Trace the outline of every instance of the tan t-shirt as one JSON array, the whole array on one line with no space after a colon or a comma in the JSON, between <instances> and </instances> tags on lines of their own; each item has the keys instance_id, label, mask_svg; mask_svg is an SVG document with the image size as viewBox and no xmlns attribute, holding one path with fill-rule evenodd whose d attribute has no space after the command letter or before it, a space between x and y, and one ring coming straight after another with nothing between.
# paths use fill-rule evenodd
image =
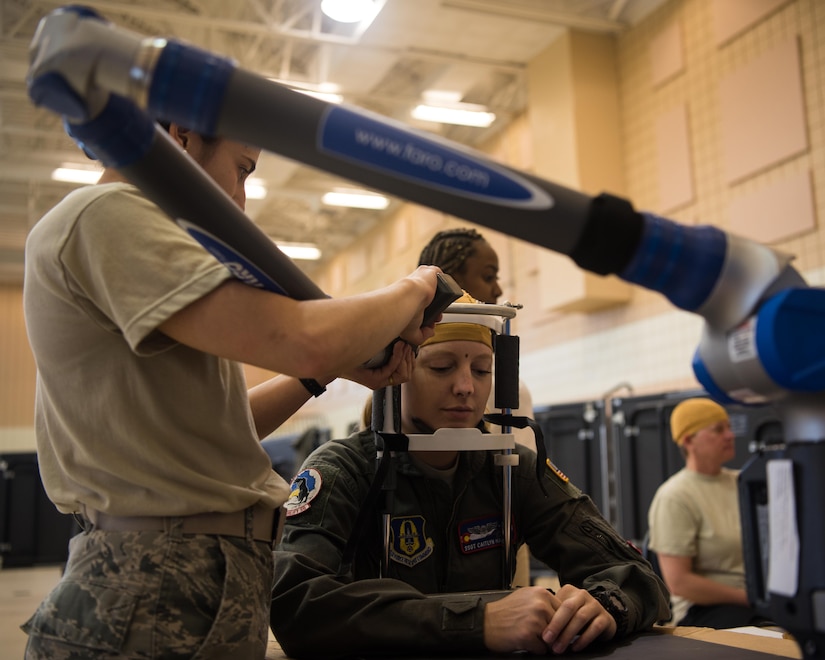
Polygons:
<instances>
[{"instance_id":1,"label":"tan t-shirt","mask_svg":"<svg viewBox=\"0 0 825 660\"><path fill-rule=\"evenodd\" d=\"M27 241L24 304L28 334L38 368L35 421L40 468L45 489L61 512L79 511L81 505L115 515L182 515L213 511L232 512L261 501L274 507L281 505L288 495L288 486L274 471L255 434L241 365L175 343L156 329L171 315L210 292L230 277L229 272L131 185L118 183L86 187L70 194L35 225Z\"/></svg>"},{"instance_id":2,"label":"tan t-shirt","mask_svg":"<svg viewBox=\"0 0 825 660\"><path fill-rule=\"evenodd\" d=\"M693 558L693 570L698 574L721 583L745 589L745 578L737 484L737 471L724 468L718 476L704 475L692 470L682 469L661 485L653 498L648 515L650 534L649 547L658 553ZM680 597L672 596L673 622L678 623L684 616L692 603Z\"/></svg>"}]
</instances>

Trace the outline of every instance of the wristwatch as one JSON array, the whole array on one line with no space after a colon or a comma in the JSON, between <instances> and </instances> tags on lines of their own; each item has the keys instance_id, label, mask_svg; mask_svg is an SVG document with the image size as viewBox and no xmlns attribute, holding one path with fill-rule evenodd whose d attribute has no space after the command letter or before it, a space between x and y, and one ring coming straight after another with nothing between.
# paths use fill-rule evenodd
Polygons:
<instances>
[{"instance_id":1,"label":"wristwatch","mask_svg":"<svg viewBox=\"0 0 825 660\"><path fill-rule=\"evenodd\" d=\"M613 639L619 639L625 635L628 623L628 610L624 604L618 596L603 589L590 593L614 619L617 625L617 629Z\"/></svg>"},{"instance_id":2,"label":"wristwatch","mask_svg":"<svg viewBox=\"0 0 825 660\"><path fill-rule=\"evenodd\" d=\"M323 386L314 379L310 378L301 378L300 381L307 390L311 394L315 397L322 395L326 390L326 386Z\"/></svg>"}]
</instances>

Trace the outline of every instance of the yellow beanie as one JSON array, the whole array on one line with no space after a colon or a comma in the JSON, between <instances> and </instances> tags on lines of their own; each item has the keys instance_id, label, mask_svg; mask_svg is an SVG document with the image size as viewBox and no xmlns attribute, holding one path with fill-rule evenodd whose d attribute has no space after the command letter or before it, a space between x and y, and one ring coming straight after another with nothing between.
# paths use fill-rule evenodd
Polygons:
<instances>
[{"instance_id":1,"label":"yellow beanie","mask_svg":"<svg viewBox=\"0 0 825 660\"><path fill-rule=\"evenodd\" d=\"M485 326L476 323L462 322L436 323L434 336L424 341L421 347L437 343L462 340L480 342L492 349L492 331ZM465 292L455 303L466 304L483 304Z\"/></svg>"},{"instance_id":2,"label":"yellow beanie","mask_svg":"<svg viewBox=\"0 0 825 660\"><path fill-rule=\"evenodd\" d=\"M707 398L694 398L683 401L676 406L671 414L670 423L673 441L681 446L686 436L690 435L704 428L720 421L727 421L729 417L727 411L721 405Z\"/></svg>"}]
</instances>

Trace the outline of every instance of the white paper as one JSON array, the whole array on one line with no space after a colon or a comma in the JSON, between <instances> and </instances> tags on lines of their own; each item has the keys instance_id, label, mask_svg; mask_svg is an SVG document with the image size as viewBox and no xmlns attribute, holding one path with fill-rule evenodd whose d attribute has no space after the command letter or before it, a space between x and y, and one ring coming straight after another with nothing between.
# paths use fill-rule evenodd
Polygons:
<instances>
[{"instance_id":1,"label":"white paper","mask_svg":"<svg viewBox=\"0 0 825 660\"><path fill-rule=\"evenodd\" d=\"M743 626L745 627L730 628L726 628L724 632L730 632L775 638L784 639L784 633L780 631L757 627L758 626Z\"/></svg>"},{"instance_id":2,"label":"white paper","mask_svg":"<svg viewBox=\"0 0 825 660\"><path fill-rule=\"evenodd\" d=\"M768 576L768 592L783 596L792 597L796 595L798 587L799 559L799 539L796 521L796 513L793 471L793 462L789 459L774 459L767 463L767 476L770 540Z\"/></svg>"}]
</instances>

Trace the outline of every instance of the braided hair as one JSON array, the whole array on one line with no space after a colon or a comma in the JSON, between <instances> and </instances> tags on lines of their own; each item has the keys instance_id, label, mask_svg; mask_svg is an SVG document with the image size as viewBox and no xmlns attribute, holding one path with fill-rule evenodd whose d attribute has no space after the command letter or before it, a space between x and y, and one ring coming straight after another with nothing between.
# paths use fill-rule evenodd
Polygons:
<instances>
[{"instance_id":1,"label":"braided hair","mask_svg":"<svg viewBox=\"0 0 825 660\"><path fill-rule=\"evenodd\" d=\"M480 240L484 240L482 235L473 228L456 228L437 232L421 252L418 265L434 265L440 267L443 272L454 276L462 270L465 261L475 253L475 243Z\"/></svg>"}]
</instances>

